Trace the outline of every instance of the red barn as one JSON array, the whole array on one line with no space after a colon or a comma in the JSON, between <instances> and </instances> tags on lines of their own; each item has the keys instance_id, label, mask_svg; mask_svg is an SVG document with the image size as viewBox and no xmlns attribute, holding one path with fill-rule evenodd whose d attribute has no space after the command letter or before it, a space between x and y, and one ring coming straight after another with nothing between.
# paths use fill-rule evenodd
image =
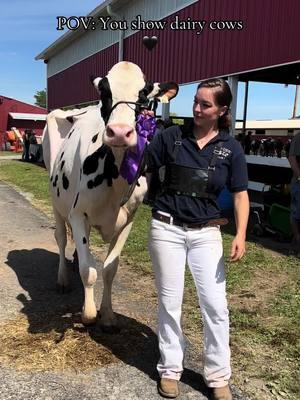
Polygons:
<instances>
[{"instance_id":1,"label":"red barn","mask_svg":"<svg viewBox=\"0 0 300 400\"><path fill-rule=\"evenodd\" d=\"M26 129L33 129L36 133L36 135L41 136L45 125L47 110L43 108L33 105L29 104L4 96L0 95L0 148L1 150L4 140L5 131L9 131L13 127L17 128L21 133Z\"/></svg>"}]
</instances>

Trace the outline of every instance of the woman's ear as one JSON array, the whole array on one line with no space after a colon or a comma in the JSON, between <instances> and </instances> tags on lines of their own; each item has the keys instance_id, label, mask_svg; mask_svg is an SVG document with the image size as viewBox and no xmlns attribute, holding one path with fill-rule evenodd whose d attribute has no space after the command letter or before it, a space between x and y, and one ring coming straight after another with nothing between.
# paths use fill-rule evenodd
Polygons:
<instances>
[{"instance_id":1,"label":"woman's ear","mask_svg":"<svg viewBox=\"0 0 300 400\"><path fill-rule=\"evenodd\" d=\"M227 107L229 106L223 106L222 108L221 106L219 117L221 117L228 113L229 108Z\"/></svg>"}]
</instances>

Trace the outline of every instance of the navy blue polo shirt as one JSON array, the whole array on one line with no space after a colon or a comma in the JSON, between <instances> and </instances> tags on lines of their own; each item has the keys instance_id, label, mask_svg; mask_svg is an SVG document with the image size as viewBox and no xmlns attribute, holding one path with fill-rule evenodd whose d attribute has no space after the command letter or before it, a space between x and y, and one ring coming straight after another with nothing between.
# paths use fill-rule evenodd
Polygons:
<instances>
[{"instance_id":1,"label":"navy blue polo shirt","mask_svg":"<svg viewBox=\"0 0 300 400\"><path fill-rule=\"evenodd\" d=\"M225 131L221 131L201 149L200 149L192 132L192 125L189 127L184 127L181 139L182 142L177 153L175 163L186 167L199 168L207 168L213 156L214 149L219 142L223 142L212 176L210 191L218 196L225 186L232 192L238 192L247 190L248 184L247 166L243 150L239 142L237 141ZM166 212L185 223L205 223L211 219L220 218L220 209L216 200L205 198L198 198L180 194L163 192L155 201L153 210ZM171 162L174 149L174 144L178 136L178 126L173 126L163 131L156 134L147 149L147 171L150 172L158 171L159 168Z\"/></svg>"}]
</instances>

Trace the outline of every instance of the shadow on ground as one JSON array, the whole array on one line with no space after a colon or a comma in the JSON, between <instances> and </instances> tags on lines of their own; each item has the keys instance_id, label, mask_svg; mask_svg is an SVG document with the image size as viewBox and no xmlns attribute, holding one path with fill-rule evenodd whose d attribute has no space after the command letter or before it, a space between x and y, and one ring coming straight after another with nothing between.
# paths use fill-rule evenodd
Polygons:
<instances>
[{"instance_id":1,"label":"shadow on ground","mask_svg":"<svg viewBox=\"0 0 300 400\"><path fill-rule=\"evenodd\" d=\"M56 283L58 259L58 255L44 249L35 249L29 250L15 250L8 253L7 265L14 270L20 285L28 293L28 297L22 293L16 297L23 305L21 312L27 317L29 325L28 332L32 334L47 333L53 331L60 334L63 339L65 332L70 329L83 334L88 333L89 337L97 344L103 346L115 356L126 364L134 367L146 374L155 382L158 378L156 367L156 363L159 357L157 341L157 336L151 328L135 319L121 314L116 314L121 329L119 333L111 334L104 333L98 324L88 328L80 325L80 313L83 302L83 289L77 269L69 262L72 289L70 293L62 294L56 293ZM186 367L181 381L194 389L207 395L207 389L200 374ZM193 367L193 360L188 360L188 365ZM195 366L198 370L198 361Z\"/></svg>"},{"instance_id":2,"label":"shadow on ground","mask_svg":"<svg viewBox=\"0 0 300 400\"><path fill-rule=\"evenodd\" d=\"M8 253L6 264L13 269L18 279L20 286L29 294L26 296L22 293L16 297L23 305L21 312L27 316L29 324L29 333L45 333L53 329L58 332L62 332L72 325L71 315L80 313L83 301L83 291L80 280L79 274L73 273L73 268L72 263L68 262L73 290L69 294L60 295L56 290L56 283L59 258L57 254L46 250L37 248L30 250L15 250ZM51 321L55 321L60 322L55 326L51 326Z\"/></svg>"}]
</instances>

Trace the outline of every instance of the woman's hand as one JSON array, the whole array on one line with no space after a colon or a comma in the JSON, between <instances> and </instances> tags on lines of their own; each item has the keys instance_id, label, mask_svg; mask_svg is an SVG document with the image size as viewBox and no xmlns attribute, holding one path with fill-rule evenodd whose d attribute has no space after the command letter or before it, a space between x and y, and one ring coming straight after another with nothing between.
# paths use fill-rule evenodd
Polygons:
<instances>
[{"instance_id":1,"label":"woman's hand","mask_svg":"<svg viewBox=\"0 0 300 400\"><path fill-rule=\"evenodd\" d=\"M237 233L232 243L231 249L230 260L232 262L238 261L244 256L245 252L245 244L247 225L249 213L249 200L247 191L243 191L241 192L237 192L233 194L235 215Z\"/></svg>"},{"instance_id":2,"label":"woman's hand","mask_svg":"<svg viewBox=\"0 0 300 400\"><path fill-rule=\"evenodd\" d=\"M245 238L242 237L238 235L236 235L233 241L232 241L230 257L230 262L235 262L241 259L244 255L246 251L245 244Z\"/></svg>"}]
</instances>

